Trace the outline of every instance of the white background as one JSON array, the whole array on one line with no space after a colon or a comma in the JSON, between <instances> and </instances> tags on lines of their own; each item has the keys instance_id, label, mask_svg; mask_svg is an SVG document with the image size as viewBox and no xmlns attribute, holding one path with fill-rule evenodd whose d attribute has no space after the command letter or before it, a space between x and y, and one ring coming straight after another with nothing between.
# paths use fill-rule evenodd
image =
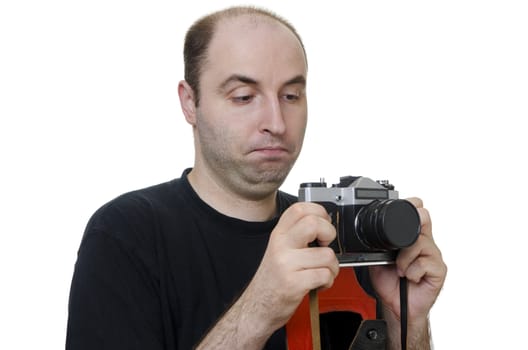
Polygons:
<instances>
[{"instance_id":1,"label":"white background","mask_svg":"<svg viewBox=\"0 0 528 350\"><path fill-rule=\"evenodd\" d=\"M526 121L528 114L528 10L523 1L408 1L300 2L282 1L254 1L283 15L296 26L304 40L309 59L309 127L302 155L283 189L295 193L300 182L315 181L324 176L330 184L347 174L390 179L403 196L421 196L432 214L435 236L449 267L447 282L430 316L436 349L522 348L524 343L527 287L520 284L526 279L527 227ZM0 235L0 349L58 349L64 346L69 288L78 246L87 220L99 206L123 192L176 178L193 160L191 131L181 115L176 85L183 76L182 45L185 30L198 16L235 3L228 1L5 1L0 4Z\"/></svg>"}]
</instances>

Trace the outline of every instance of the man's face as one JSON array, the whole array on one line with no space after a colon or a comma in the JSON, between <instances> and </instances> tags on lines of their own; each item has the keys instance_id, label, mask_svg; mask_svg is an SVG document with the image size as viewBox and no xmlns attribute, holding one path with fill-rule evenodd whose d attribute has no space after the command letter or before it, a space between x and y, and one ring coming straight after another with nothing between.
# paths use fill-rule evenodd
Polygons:
<instances>
[{"instance_id":1,"label":"man's face","mask_svg":"<svg viewBox=\"0 0 528 350\"><path fill-rule=\"evenodd\" d=\"M197 166L207 167L208 171L224 185L246 197L258 198L274 192L283 182L298 156L301 149L307 121L307 104L305 90L307 69L305 57L300 43L291 31L279 23L262 17L242 16L220 22L210 44L207 60L203 68L200 80L200 102L196 110L195 130Z\"/></svg>"}]
</instances>

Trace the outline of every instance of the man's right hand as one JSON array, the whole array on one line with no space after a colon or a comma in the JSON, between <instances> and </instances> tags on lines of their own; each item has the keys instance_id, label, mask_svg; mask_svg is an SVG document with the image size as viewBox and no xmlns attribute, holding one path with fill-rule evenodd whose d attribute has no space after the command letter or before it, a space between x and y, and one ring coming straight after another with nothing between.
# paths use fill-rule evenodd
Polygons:
<instances>
[{"instance_id":1,"label":"man's right hand","mask_svg":"<svg viewBox=\"0 0 528 350\"><path fill-rule=\"evenodd\" d=\"M334 252L328 245L336 238L336 229L331 223L329 215L323 207L314 203L300 202L293 205L285 211L272 233L263 259L248 289L258 299L265 300L264 310L259 310L265 320L269 321L271 327L278 328L284 325L293 314L305 295L312 289L325 288L330 288L339 271L339 264ZM310 242L317 241L319 247L307 247Z\"/></svg>"},{"instance_id":2,"label":"man's right hand","mask_svg":"<svg viewBox=\"0 0 528 350\"><path fill-rule=\"evenodd\" d=\"M305 295L312 289L330 288L339 271L339 265L334 252L328 245L335 239L336 232L325 209L316 203L300 202L294 204L285 211L271 234L266 251L259 267L251 282L241 296L203 340L198 348L232 348L257 349L261 348L274 331L286 324L295 311ZM308 244L314 241L318 241L318 247L309 247Z\"/></svg>"}]
</instances>

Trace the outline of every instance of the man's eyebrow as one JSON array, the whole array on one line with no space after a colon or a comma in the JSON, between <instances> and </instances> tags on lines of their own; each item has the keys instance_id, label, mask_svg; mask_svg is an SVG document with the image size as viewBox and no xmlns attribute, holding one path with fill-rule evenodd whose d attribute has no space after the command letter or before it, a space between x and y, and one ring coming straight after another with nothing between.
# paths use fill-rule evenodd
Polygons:
<instances>
[{"instance_id":1,"label":"man's eyebrow","mask_svg":"<svg viewBox=\"0 0 528 350\"><path fill-rule=\"evenodd\" d=\"M244 75L238 74L233 74L226 79L221 83L219 87L219 91L223 91L229 84L235 82L239 82L250 85L259 85L258 81L254 79ZM298 75L293 78L285 82L283 85L284 86L299 84L305 86L306 84L306 78L302 75Z\"/></svg>"},{"instance_id":2,"label":"man's eyebrow","mask_svg":"<svg viewBox=\"0 0 528 350\"><path fill-rule=\"evenodd\" d=\"M257 81L250 77L238 74L234 74L230 76L220 84L219 89L221 91L225 89L228 84L235 82L241 82L245 84L253 85L257 85L258 83Z\"/></svg>"},{"instance_id":3,"label":"man's eyebrow","mask_svg":"<svg viewBox=\"0 0 528 350\"><path fill-rule=\"evenodd\" d=\"M285 82L284 86L298 84L305 86L306 84L306 79L303 75L299 75Z\"/></svg>"}]
</instances>

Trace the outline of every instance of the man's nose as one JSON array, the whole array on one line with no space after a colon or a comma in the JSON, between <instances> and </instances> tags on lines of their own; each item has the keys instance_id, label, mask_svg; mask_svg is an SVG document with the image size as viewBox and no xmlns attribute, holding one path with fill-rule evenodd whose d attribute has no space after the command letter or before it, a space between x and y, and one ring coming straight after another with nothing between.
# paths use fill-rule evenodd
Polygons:
<instances>
[{"instance_id":1,"label":"man's nose","mask_svg":"<svg viewBox=\"0 0 528 350\"><path fill-rule=\"evenodd\" d=\"M266 133L277 135L283 134L286 130L286 126L283 113L282 107L280 101L278 97L271 97L266 100L265 108L263 108L260 123L260 131Z\"/></svg>"}]
</instances>

